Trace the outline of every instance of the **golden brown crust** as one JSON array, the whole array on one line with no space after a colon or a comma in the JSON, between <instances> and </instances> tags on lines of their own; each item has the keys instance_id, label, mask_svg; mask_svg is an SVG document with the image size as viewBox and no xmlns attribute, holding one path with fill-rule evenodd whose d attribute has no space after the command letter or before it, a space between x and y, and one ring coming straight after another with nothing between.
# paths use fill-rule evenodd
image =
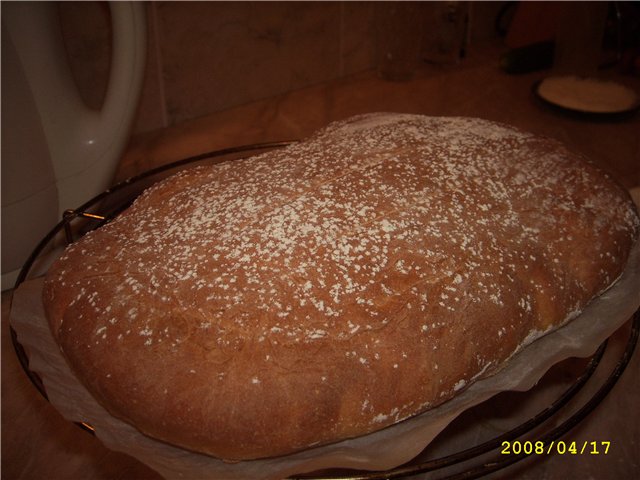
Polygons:
<instances>
[{"instance_id":1,"label":"golden brown crust","mask_svg":"<svg viewBox=\"0 0 640 480\"><path fill-rule=\"evenodd\" d=\"M187 170L150 188L117 220L72 245L50 270L45 284L44 301L52 331L72 368L104 407L150 436L224 459L249 459L279 455L371 432L443 403L478 378L492 374L521 346L569 320L619 276L638 233L638 215L625 192L599 171L554 142L483 120L378 114L357 117L331 125L303 143L249 159Z\"/></svg>"}]
</instances>

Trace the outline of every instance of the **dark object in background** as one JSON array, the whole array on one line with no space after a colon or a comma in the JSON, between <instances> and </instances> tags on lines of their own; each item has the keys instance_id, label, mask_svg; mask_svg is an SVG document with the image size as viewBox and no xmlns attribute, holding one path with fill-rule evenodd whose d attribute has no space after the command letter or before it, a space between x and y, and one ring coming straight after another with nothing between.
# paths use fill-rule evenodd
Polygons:
<instances>
[{"instance_id":1,"label":"dark object in background","mask_svg":"<svg viewBox=\"0 0 640 480\"><path fill-rule=\"evenodd\" d=\"M500 65L501 69L510 74L521 74L549 68L553 65L555 49L555 41L543 41L522 47L513 49L503 54L500 60Z\"/></svg>"},{"instance_id":2,"label":"dark object in background","mask_svg":"<svg viewBox=\"0 0 640 480\"><path fill-rule=\"evenodd\" d=\"M610 11L605 31L604 46L605 50L616 49L617 53L617 57L613 63L617 63L618 70L622 73L629 74L635 76L640 76L640 2L636 1L634 2L611 2Z\"/></svg>"},{"instance_id":3,"label":"dark object in background","mask_svg":"<svg viewBox=\"0 0 640 480\"><path fill-rule=\"evenodd\" d=\"M505 39L505 45L511 49L500 58L500 66L506 73L521 74L553 67L556 53L555 45L572 16L570 10L573 6L562 2L506 2L498 14L495 23L496 33ZM597 63L599 70L616 66L621 72L633 75L640 75L640 2L615 2L606 2L606 22L603 33L601 57Z\"/></svg>"}]
</instances>

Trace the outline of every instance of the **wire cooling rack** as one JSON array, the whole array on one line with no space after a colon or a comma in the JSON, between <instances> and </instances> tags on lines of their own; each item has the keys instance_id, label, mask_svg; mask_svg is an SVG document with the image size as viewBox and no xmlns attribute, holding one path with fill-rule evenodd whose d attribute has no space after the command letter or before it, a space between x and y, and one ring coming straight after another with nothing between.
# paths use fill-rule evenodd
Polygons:
<instances>
[{"instance_id":1,"label":"wire cooling rack","mask_svg":"<svg viewBox=\"0 0 640 480\"><path fill-rule=\"evenodd\" d=\"M503 442L513 442L519 439L521 445L551 445L585 419L602 401L613 388L629 363L635 350L640 330L640 309L634 313L626 345L622 352L616 352L615 366L604 367L601 361L607 348L608 340L603 342L581 372L576 374L569 386L563 391L547 406L526 420L488 440L440 457L421 460L422 454L407 464L385 471L334 471L290 477L301 480L376 480L412 477L428 473L430 479L447 480L458 480L479 478L510 466L531 456L534 452L531 448L507 455L499 454ZM15 284L15 289L26 280L43 274L48 266L46 260L47 252L73 242L86 233L107 223L128 207L144 189L161 179L185 167L205 163L220 163L287 146L294 142L270 142L217 150L190 157L152 169L117 184L75 209L67 210L62 219L38 244L23 266ZM46 391L40 377L29 368L28 356L11 327L11 339L22 368L42 396L47 399ZM588 385L595 392L579 398L578 394ZM598 381L593 374L605 368L609 370ZM80 423L80 427L92 433L93 429L90 424Z\"/></svg>"}]
</instances>

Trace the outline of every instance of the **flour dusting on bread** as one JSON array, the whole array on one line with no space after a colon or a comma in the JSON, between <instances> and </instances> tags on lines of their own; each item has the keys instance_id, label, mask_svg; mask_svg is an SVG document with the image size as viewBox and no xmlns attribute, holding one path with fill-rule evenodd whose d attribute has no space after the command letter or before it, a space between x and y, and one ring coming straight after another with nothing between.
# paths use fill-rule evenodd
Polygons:
<instances>
[{"instance_id":1,"label":"flour dusting on bread","mask_svg":"<svg viewBox=\"0 0 640 480\"><path fill-rule=\"evenodd\" d=\"M619 276L639 229L637 212L626 194L607 176L554 141L481 119L374 114L336 122L296 145L243 160L188 169L146 190L122 216L70 246L46 278L45 303L54 335L76 373L109 410L155 438L226 459L249 459L286 454L315 445L369 433L443 403L477 380L498 370L519 348L568 321Z\"/></svg>"}]
</instances>

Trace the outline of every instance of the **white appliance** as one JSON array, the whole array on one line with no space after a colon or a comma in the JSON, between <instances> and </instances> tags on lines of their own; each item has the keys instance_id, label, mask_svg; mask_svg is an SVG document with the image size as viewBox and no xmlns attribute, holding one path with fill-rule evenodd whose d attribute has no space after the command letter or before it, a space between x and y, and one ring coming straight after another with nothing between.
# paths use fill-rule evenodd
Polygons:
<instances>
[{"instance_id":1,"label":"white appliance","mask_svg":"<svg viewBox=\"0 0 640 480\"><path fill-rule=\"evenodd\" d=\"M77 90L68 65L61 32L56 2L25 2L2 2L2 290L12 287L23 264L40 239L61 219L64 210L77 207L109 186L128 137L137 106L143 77L146 54L146 24L144 4L135 2L109 2L112 26L112 55L108 85L101 111L95 111L86 107Z\"/></svg>"}]
</instances>

